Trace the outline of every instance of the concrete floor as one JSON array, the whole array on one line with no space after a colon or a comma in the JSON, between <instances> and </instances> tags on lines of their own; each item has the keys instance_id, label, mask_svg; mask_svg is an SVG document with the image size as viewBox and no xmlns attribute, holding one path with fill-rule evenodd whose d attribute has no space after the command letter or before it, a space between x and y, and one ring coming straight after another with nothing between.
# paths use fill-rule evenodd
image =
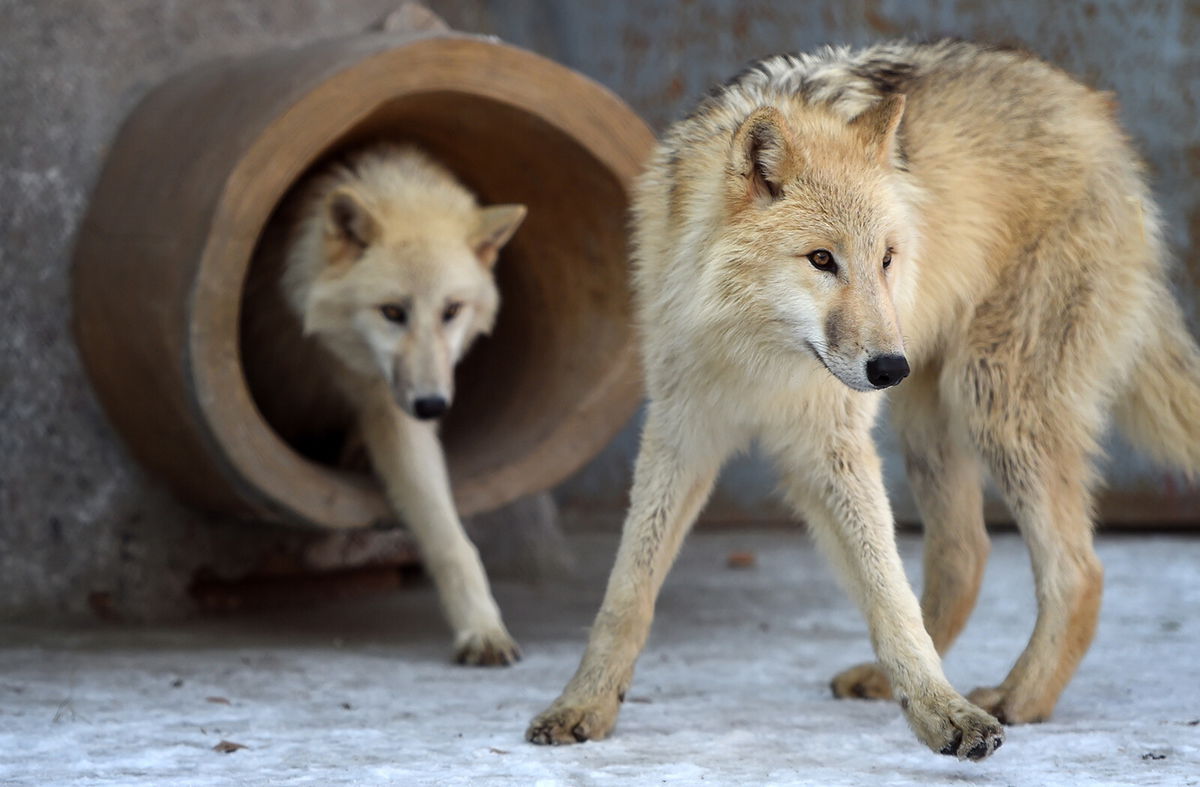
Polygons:
<instances>
[{"instance_id":1,"label":"concrete floor","mask_svg":"<svg viewBox=\"0 0 1200 787\"><path fill-rule=\"evenodd\" d=\"M574 669L614 550L613 536L586 535L571 540L580 562L574 583L499 584L497 596L526 652L526 660L508 670L467 669L448 664L448 639L428 587L305 610L202 621L170 628L0 628L0 784L320 784L558 785L715 784L929 785L1200 784L1200 538L1108 536L1099 540L1108 583L1100 634L1049 724L1011 728L1005 748L983 764L962 763L923 750L891 704L833 701L826 686L835 670L870 656L865 629L805 536L783 531L695 533L661 597L658 622L617 729L609 741L562 748L533 747L521 740L525 725L558 691ZM976 617L947 661L948 676L962 690L1000 679L1023 645L1034 616L1025 550L1013 535L999 535ZM756 568L727 569L727 555L744 550L757 554ZM901 547L911 568L920 564L918 539L904 536ZM246 746L226 755L212 750L222 739Z\"/></svg>"}]
</instances>

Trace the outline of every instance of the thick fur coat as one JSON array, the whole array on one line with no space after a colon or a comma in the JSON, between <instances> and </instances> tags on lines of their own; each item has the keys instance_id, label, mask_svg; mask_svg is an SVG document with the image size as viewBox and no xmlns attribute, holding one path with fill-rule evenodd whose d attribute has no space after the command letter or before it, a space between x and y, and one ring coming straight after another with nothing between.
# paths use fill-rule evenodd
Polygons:
<instances>
[{"instance_id":1,"label":"thick fur coat","mask_svg":"<svg viewBox=\"0 0 1200 787\"><path fill-rule=\"evenodd\" d=\"M1133 440L1156 457L1193 473L1200 469L1200 355L1169 292L1158 216L1135 153L1114 119L1115 101L1024 53L945 41L934 45L894 44L767 58L718 89L666 133L638 186L635 207L635 278L649 405L622 544L583 662L559 699L532 723L527 736L539 743L568 743L609 734L650 626L656 594L724 459L756 440L780 467L785 492L865 612L879 664L855 667L833 680L837 695L896 697L918 737L935 751L972 759L987 757L1004 740L1001 724L1046 719L1093 638L1103 575L1092 546L1092 496L1099 439L1112 414ZM1006 678L963 697L945 680L939 659L961 630L975 602L988 550L980 497L985 472L996 480L1030 548L1040 612L1030 642ZM920 604L907 583L894 543L892 518L870 432L886 388L926 531L925 588Z\"/></svg>"}]
</instances>

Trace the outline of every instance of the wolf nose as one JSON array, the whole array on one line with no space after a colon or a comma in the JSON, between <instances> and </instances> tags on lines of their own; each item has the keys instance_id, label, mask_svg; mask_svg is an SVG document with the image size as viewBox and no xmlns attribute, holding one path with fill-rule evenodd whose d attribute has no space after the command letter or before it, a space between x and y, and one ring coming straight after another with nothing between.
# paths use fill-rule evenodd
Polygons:
<instances>
[{"instance_id":1,"label":"wolf nose","mask_svg":"<svg viewBox=\"0 0 1200 787\"><path fill-rule=\"evenodd\" d=\"M413 403L413 411L417 418L427 420L438 418L446 412L448 408L448 402L443 396L428 396L416 399Z\"/></svg>"},{"instance_id":2,"label":"wolf nose","mask_svg":"<svg viewBox=\"0 0 1200 787\"><path fill-rule=\"evenodd\" d=\"M880 389L892 386L901 382L910 373L910 368L905 356L896 354L887 354L870 359L866 365L866 372L868 380L875 388Z\"/></svg>"}]
</instances>

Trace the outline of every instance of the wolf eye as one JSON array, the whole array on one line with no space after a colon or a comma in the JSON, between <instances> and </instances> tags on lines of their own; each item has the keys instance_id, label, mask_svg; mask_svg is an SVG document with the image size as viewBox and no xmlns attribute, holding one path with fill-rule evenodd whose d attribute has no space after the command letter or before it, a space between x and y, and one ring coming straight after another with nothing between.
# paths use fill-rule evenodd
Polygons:
<instances>
[{"instance_id":1,"label":"wolf eye","mask_svg":"<svg viewBox=\"0 0 1200 787\"><path fill-rule=\"evenodd\" d=\"M892 256L894 252L894 249L889 247L886 251L882 261L882 267L885 269L889 268L892 262Z\"/></svg>"},{"instance_id":2,"label":"wolf eye","mask_svg":"<svg viewBox=\"0 0 1200 787\"><path fill-rule=\"evenodd\" d=\"M383 317L389 321L399 325L405 325L407 322L407 311L403 306L395 304L386 304L380 307L380 311Z\"/></svg>"},{"instance_id":3,"label":"wolf eye","mask_svg":"<svg viewBox=\"0 0 1200 787\"><path fill-rule=\"evenodd\" d=\"M823 249L819 249L808 254L807 257L813 266L819 270L836 274L839 269L832 255L828 250Z\"/></svg>"},{"instance_id":4,"label":"wolf eye","mask_svg":"<svg viewBox=\"0 0 1200 787\"><path fill-rule=\"evenodd\" d=\"M449 303L445 308L442 315L443 321L447 323L453 320L459 313L462 306L461 302L454 301Z\"/></svg>"}]
</instances>

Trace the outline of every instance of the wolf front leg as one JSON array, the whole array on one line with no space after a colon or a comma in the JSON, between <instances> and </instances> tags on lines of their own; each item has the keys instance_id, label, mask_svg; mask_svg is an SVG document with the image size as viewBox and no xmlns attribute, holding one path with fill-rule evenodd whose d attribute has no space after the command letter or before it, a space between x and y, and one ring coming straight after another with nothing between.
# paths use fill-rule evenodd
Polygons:
<instances>
[{"instance_id":1,"label":"wolf front leg","mask_svg":"<svg viewBox=\"0 0 1200 787\"><path fill-rule=\"evenodd\" d=\"M865 613L874 650L917 737L936 752L973 760L984 759L1003 743L1004 734L1000 722L959 695L946 680L935 647L923 624L919 604L906 578L895 543L892 517L882 480L880 462L870 438L873 405L856 401L859 395L847 393L829 402L829 410L791 430L774 430L763 439L769 449L780 461L790 502L800 510L818 544L831 557L848 589Z\"/></svg>"},{"instance_id":2,"label":"wolf front leg","mask_svg":"<svg viewBox=\"0 0 1200 787\"><path fill-rule=\"evenodd\" d=\"M362 427L370 458L387 491L388 498L412 533L425 564L434 581L445 614L454 632L455 659L460 663L476 665L506 665L520 659L520 650L504 626L476 548L465 534L454 504L442 449L434 423L414 420L396 407L388 390L380 389L362 411Z\"/></svg>"},{"instance_id":3,"label":"wolf front leg","mask_svg":"<svg viewBox=\"0 0 1200 787\"><path fill-rule=\"evenodd\" d=\"M938 390L939 366L917 371L890 395L891 418L901 441L908 478L924 527L924 587L920 601L925 625L939 654L944 656L965 625L976 603L990 547L983 516L981 464ZM871 663L854 666L835 676L831 684L834 695L841 698L892 699L891 685L879 664Z\"/></svg>"},{"instance_id":4,"label":"wolf front leg","mask_svg":"<svg viewBox=\"0 0 1200 787\"><path fill-rule=\"evenodd\" d=\"M650 630L656 597L684 538L709 493L723 456L698 444L693 430L686 428L689 420L652 402L644 429L636 468L630 508L602 606L596 618L580 666L558 699L532 722L525 735L529 741L540 744L565 744L605 738L614 726L619 707L632 680L634 666Z\"/></svg>"}]
</instances>

